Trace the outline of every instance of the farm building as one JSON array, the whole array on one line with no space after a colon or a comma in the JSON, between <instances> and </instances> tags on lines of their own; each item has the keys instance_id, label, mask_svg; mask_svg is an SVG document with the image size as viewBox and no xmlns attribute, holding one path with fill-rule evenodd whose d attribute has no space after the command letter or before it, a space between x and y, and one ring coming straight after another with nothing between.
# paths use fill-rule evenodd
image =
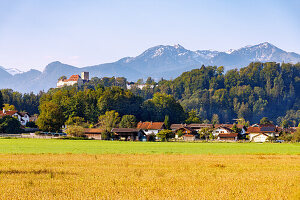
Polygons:
<instances>
[{"instance_id":1,"label":"farm building","mask_svg":"<svg viewBox=\"0 0 300 200\"><path fill-rule=\"evenodd\" d=\"M101 135L103 131L102 129L94 128L86 128L84 131L84 135L90 139L102 140L100 139L102 139Z\"/></svg>"},{"instance_id":2,"label":"farm building","mask_svg":"<svg viewBox=\"0 0 300 200\"><path fill-rule=\"evenodd\" d=\"M143 130L139 129L131 128L113 128L111 132L114 133L114 136L119 139L122 139L122 137L125 141L130 140L132 141L141 140L144 138L145 138L145 134Z\"/></svg>"},{"instance_id":3,"label":"farm building","mask_svg":"<svg viewBox=\"0 0 300 200\"><path fill-rule=\"evenodd\" d=\"M236 141L238 137L238 133L228 133L230 134L226 133L228 134L220 134L216 137L218 137L218 140L227 141Z\"/></svg>"},{"instance_id":4,"label":"farm building","mask_svg":"<svg viewBox=\"0 0 300 200\"><path fill-rule=\"evenodd\" d=\"M185 134L187 135L183 135L183 140L186 141L195 141L196 139L195 135L191 135Z\"/></svg>"}]
</instances>

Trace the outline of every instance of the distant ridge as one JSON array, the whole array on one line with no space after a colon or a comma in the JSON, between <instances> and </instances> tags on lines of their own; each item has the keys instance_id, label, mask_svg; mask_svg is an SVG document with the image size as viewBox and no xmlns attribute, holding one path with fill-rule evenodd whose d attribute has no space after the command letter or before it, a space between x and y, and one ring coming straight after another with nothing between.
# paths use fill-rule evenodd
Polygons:
<instances>
[{"instance_id":1,"label":"distant ridge","mask_svg":"<svg viewBox=\"0 0 300 200\"><path fill-rule=\"evenodd\" d=\"M58 78L64 75L69 76L73 74L78 74L82 71L89 71L91 77L102 77L106 76L125 77L131 81L135 81L140 78L145 78L150 76L156 79L163 78L167 79L171 78L175 78L183 72L198 68L202 65L224 66L226 71L233 68L239 68L247 66L250 62L278 62L295 63L300 62L300 55L292 52L287 52L267 42L259 44L245 47L235 50L231 50L224 52L209 50L203 50L191 51L178 44L173 46L169 45L159 45L148 49L141 54L135 57L125 57L115 62L91 66L80 68L62 63L58 61L50 63L46 66L43 72L36 70L31 70L27 72L22 72L16 69L6 69L0 66L0 75L2 79L0 82L0 88L10 88L22 92L37 92L41 90L47 91L50 87L55 87Z\"/></svg>"}]
</instances>

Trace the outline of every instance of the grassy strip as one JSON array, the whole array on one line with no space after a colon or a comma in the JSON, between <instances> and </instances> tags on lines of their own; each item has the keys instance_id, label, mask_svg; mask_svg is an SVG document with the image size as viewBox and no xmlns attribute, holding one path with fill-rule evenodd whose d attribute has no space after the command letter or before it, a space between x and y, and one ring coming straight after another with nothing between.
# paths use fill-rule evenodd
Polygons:
<instances>
[{"instance_id":1,"label":"grassy strip","mask_svg":"<svg viewBox=\"0 0 300 200\"><path fill-rule=\"evenodd\" d=\"M126 142L116 141L76 140L38 139L0 139L0 154L30 154L57 153L61 154L68 153L80 154L84 153L89 154L219 154L223 155L244 154L277 154L296 155L300 154L300 144L290 143L262 143L195 143L173 142Z\"/></svg>"}]
</instances>

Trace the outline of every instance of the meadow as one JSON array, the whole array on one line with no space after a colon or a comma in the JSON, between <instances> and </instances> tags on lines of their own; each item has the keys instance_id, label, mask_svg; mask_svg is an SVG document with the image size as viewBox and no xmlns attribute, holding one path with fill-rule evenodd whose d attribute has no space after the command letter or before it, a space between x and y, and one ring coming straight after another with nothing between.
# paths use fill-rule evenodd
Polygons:
<instances>
[{"instance_id":1,"label":"meadow","mask_svg":"<svg viewBox=\"0 0 300 200\"><path fill-rule=\"evenodd\" d=\"M172 142L166 143L154 142L129 142L82 140L0 139L0 199L300 199L300 159L299 144L275 144L267 143L263 144L245 143L179 143Z\"/></svg>"},{"instance_id":2,"label":"meadow","mask_svg":"<svg viewBox=\"0 0 300 200\"><path fill-rule=\"evenodd\" d=\"M67 153L80 154L84 153L89 154L224 154L228 155L233 154L295 154L300 154L300 143L197 143L175 142L136 142L108 141L86 140L69 140L47 139L0 139L0 154L10 153L25 154L57 153Z\"/></svg>"},{"instance_id":3,"label":"meadow","mask_svg":"<svg viewBox=\"0 0 300 200\"><path fill-rule=\"evenodd\" d=\"M101 154L95 155L85 154L0 154L0 199L300 199L300 160L298 155L174 155L159 154L155 155L129 154Z\"/></svg>"}]
</instances>

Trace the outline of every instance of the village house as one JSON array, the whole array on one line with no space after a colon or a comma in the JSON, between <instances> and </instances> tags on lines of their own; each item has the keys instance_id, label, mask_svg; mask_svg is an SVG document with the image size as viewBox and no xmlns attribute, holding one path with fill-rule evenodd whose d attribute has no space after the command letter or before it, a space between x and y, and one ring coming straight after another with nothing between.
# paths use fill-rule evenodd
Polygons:
<instances>
[{"instance_id":1,"label":"village house","mask_svg":"<svg viewBox=\"0 0 300 200\"><path fill-rule=\"evenodd\" d=\"M117 139L123 140L128 141L126 140L135 141L143 141L141 140L146 139L144 131L142 129L128 128L113 128L111 131Z\"/></svg>"},{"instance_id":2,"label":"village house","mask_svg":"<svg viewBox=\"0 0 300 200\"><path fill-rule=\"evenodd\" d=\"M185 126L186 127L181 127L177 129L174 131L172 132L175 132L175 137L176 139L179 138L179 134L181 131L181 136L182 134L184 140L188 139L189 140L190 140L190 136L192 135L195 136L194 139L195 139L197 134L198 134L197 131L196 131L189 127Z\"/></svg>"},{"instance_id":3,"label":"village house","mask_svg":"<svg viewBox=\"0 0 300 200\"><path fill-rule=\"evenodd\" d=\"M142 129L146 135L155 134L155 135L161 131L161 130L166 129L166 127L164 123L165 122L139 122L137 125L137 129Z\"/></svg>"},{"instance_id":4,"label":"village house","mask_svg":"<svg viewBox=\"0 0 300 200\"><path fill-rule=\"evenodd\" d=\"M246 134L246 127L244 125L240 124L236 124L236 127L241 130L239 133L239 134L244 135ZM214 126L215 128L222 127L226 127L230 129L232 129L234 125L235 124L215 124Z\"/></svg>"},{"instance_id":5,"label":"village house","mask_svg":"<svg viewBox=\"0 0 300 200\"><path fill-rule=\"evenodd\" d=\"M185 127L178 128L176 131L175 129L175 133L178 133L180 130L185 136L185 134L192 135L197 135L197 131L196 131L193 129L189 127L185 126Z\"/></svg>"},{"instance_id":6,"label":"village house","mask_svg":"<svg viewBox=\"0 0 300 200\"><path fill-rule=\"evenodd\" d=\"M216 126L216 127L213 131L212 133L214 137L215 137L219 140L227 140L234 141L238 139L238 133L235 133L234 130L233 130L226 125L222 125L220 126ZM233 127L233 126L234 125L230 126Z\"/></svg>"},{"instance_id":7,"label":"village house","mask_svg":"<svg viewBox=\"0 0 300 200\"><path fill-rule=\"evenodd\" d=\"M1 112L0 110L0 118L5 116L9 116L14 117L18 119L22 126L26 126L26 124L30 121L30 117L29 113L25 112L11 111L10 110L6 111L4 108Z\"/></svg>"},{"instance_id":8,"label":"village house","mask_svg":"<svg viewBox=\"0 0 300 200\"><path fill-rule=\"evenodd\" d=\"M266 125L257 125L255 124L247 129L246 133L248 134L249 138L250 141L257 142L266 142L268 137L270 136L272 137L279 136L278 131L276 126L272 124Z\"/></svg>"},{"instance_id":9,"label":"village house","mask_svg":"<svg viewBox=\"0 0 300 200\"><path fill-rule=\"evenodd\" d=\"M213 128L213 124L194 124L196 123L192 124L186 125L199 133L201 130L201 129L208 128L208 129Z\"/></svg>"},{"instance_id":10,"label":"village house","mask_svg":"<svg viewBox=\"0 0 300 200\"><path fill-rule=\"evenodd\" d=\"M144 84L139 84L131 82L127 84L126 87L128 90L134 88L135 87L142 90L144 87L148 87L152 89L154 88L154 85Z\"/></svg>"},{"instance_id":11,"label":"village house","mask_svg":"<svg viewBox=\"0 0 300 200\"><path fill-rule=\"evenodd\" d=\"M80 77L80 75L73 75L68 79L62 79L58 80L57 84L57 88L60 88L66 86L72 86L76 84L78 84L78 86L82 86L85 83L89 81L89 72L82 72Z\"/></svg>"}]
</instances>

